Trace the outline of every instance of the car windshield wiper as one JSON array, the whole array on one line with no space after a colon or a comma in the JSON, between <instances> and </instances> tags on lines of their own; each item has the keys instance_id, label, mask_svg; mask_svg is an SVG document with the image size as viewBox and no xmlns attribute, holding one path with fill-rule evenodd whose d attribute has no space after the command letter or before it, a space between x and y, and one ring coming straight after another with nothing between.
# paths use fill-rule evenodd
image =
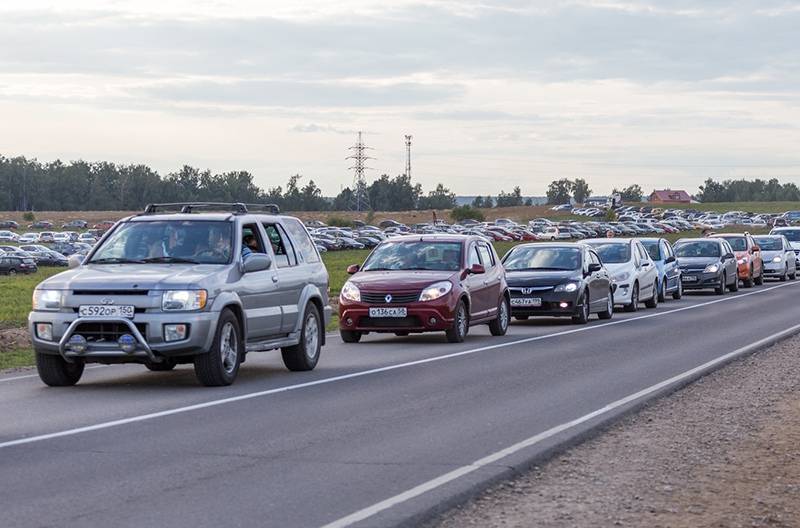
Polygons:
<instances>
[{"instance_id":1,"label":"car windshield wiper","mask_svg":"<svg viewBox=\"0 0 800 528\"><path fill-rule=\"evenodd\" d=\"M161 257L152 257L144 259L142 262L147 263L178 263L195 264L199 264L199 262L193 259L178 257L163 256Z\"/></svg>"},{"instance_id":2,"label":"car windshield wiper","mask_svg":"<svg viewBox=\"0 0 800 528\"><path fill-rule=\"evenodd\" d=\"M110 257L106 258L93 259L87 263L92 264L140 264L145 262L141 260L123 258L117 257Z\"/></svg>"}]
</instances>

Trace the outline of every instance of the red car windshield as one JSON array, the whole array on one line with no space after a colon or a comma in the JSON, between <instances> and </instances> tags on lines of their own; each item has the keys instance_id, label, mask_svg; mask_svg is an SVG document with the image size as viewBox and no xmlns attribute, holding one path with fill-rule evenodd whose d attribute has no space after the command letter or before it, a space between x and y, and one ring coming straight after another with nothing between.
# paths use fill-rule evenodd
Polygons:
<instances>
[{"instance_id":1,"label":"red car windshield","mask_svg":"<svg viewBox=\"0 0 800 528\"><path fill-rule=\"evenodd\" d=\"M461 270L462 254L462 244L458 242L438 242L422 241L400 242L388 241L377 247L369 257L362 268L362 271L411 270L456 271Z\"/></svg>"}]
</instances>

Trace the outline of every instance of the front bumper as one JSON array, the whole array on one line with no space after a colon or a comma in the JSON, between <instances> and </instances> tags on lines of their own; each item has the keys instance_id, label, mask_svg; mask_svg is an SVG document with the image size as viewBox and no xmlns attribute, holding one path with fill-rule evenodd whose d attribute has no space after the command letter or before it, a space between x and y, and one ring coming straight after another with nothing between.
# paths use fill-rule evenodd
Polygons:
<instances>
[{"instance_id":1,"label":"front bumper","mask_svg":"<svg viewBox=\"0 0 800 528\"><path fill-rule=\"evenodd\" d=\"M457 301L453 295L446 295L445 298L424 302L416 302L404 304L372 304L360 302L343 301L340 297L339 312L339 325L341 330L364 332L375 332L380 333L404 331L416 333L432 331L443 331L452 328ZM406 317L370 317L369 308L406 308Z\"/></svg>"},{"instance_id":2,"label":"front bumper","mask_svg":"<svg viewBox=\"0 0 800 528\"><path fill-rule=\"evenodd\" d=\"M575 314L578 292L555 292L551 289L548 291L535 291L530 294L523 295L514 287L510 287L511 295L511 312L512 316L571 316ZM540 299L541 306L533 306L515 305L515 299ZM562 303L567 305L562 307Z\"/></svg>"},{"instance_id":3,"label":"front bumper","mask_svg":"<svg viewBox=\"0 0 800 528\"><path fill-rule=\"evenodd\" d=\"M79 317L76 313L35 311L29 314L28 323L31 339L37 352L60 355L69 361L78 358L94 361L138 362L149 361L159 362L162 358L206 353L210 350L216 327L219 312L136 313L134 319L114 318L97 318ZM184 340L167 342L164 337L164 326L169 324L186 324L189 328L188 336ZM124 351L116 341L122 333L134 336L136 348L129 352ZM72 335L82 335L87 340L86 349L79 353L67 346ZM36 333L36 326L40 323L49 323L52 328L52 340L40 339Z\"/></svg>"},{"instance_id":4,"label":"front bumper","mask_svg":"<svg viewBox=\"0 0 800 528\"><path fill-rule=\"evenodd\" d=\"M720 287L719 286L722 280L722 276L719 272L711 273L700 271L682 270L681 275L681 282L683 290L694 289L708 289Z\"/></svg>"},{"instance_id":5,"label":"front bumper","mask_svg":"<svg viewBox=\"0 0 800 528\"><path fill-rule=\"evenodd\" d=\"M783 262L777 263L770 262L764 264L763 272L765 277L782 277L786 269L786 263L782 261Z\"/></svg>"}]
</instances>

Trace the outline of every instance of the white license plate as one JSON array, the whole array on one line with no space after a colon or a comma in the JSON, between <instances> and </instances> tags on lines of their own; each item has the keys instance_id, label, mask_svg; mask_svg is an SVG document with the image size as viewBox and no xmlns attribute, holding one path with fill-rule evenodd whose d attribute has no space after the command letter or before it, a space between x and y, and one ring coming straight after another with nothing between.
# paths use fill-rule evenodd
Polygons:
<instances>
[{"instance_id":1,"label":"white license plate","mask_svg":"<svg viewBox=\"0 0 800 528\"><path fill-rule=\"evenodd\" d=\"M542 303L542 298L525 297L520 298L511 298L511 306L534 307L541 307Z\"/></svg>"},{"instance_id":2,"label":"white license plate","mask_svg":"<svg viewBox=\"0 0 800 528\"><path fill-rule=\"evenodd\" d=\"M689 275L685 276L682 276L682 281L685 282L695 282L699 279L695 276Z\"/></svg>"},{"instance_id":3,"label":"white license plate","mask_svg":"<svg viewBox=\"0 0 800 528\"><path fill-rule=\"evenodd\" d=\"M394 307L390 308L380 307L375 307L373 308L369 308L369 316L373 318L402 318L407 316L407 308L403 307Z\"/></svg>"},{"instance_id":4,"label":"white license plate","mask_svg":"<svg viewBox=\"0 0 800 528\"><path fill-rule=\"evenodd\" d=\"M96 305L83 305L79 307L79 315L82 317L107 318L126 318L130 319L134 317L135 310L134 306L124 305L118 306Z\"/></svg>"}]
</instances>

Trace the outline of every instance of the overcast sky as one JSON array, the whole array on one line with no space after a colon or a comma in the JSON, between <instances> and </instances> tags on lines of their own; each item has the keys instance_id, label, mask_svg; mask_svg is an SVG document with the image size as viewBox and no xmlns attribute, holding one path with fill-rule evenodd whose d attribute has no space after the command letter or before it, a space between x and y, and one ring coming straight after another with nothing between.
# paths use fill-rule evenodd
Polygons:
<instances>
[{"instance_id":1,"label":"overcast sky","mask_svg":"<svg viewBox=\"0 0 800 528\"><path fill-rule=\"evenodd\" d=\"M428 190L441 181L460 195L491 194L519 185L525 194L542 195L551 179L586 178L596 193L638 182L646 191L667 186L695 191L705 178L771 177L800 182L800 2L785 0L626 0L524 1L294 0L2 0L0 8L0 155L144 163L164 173L188 164L218 171L240 169L252 171L261 186L284 185L289 175L299 172L332 196L353 180L345 159L359 129L373 150L370 177L404 172L404 134L413 134L413 176Z\"/></svg>"}]
</instances>

